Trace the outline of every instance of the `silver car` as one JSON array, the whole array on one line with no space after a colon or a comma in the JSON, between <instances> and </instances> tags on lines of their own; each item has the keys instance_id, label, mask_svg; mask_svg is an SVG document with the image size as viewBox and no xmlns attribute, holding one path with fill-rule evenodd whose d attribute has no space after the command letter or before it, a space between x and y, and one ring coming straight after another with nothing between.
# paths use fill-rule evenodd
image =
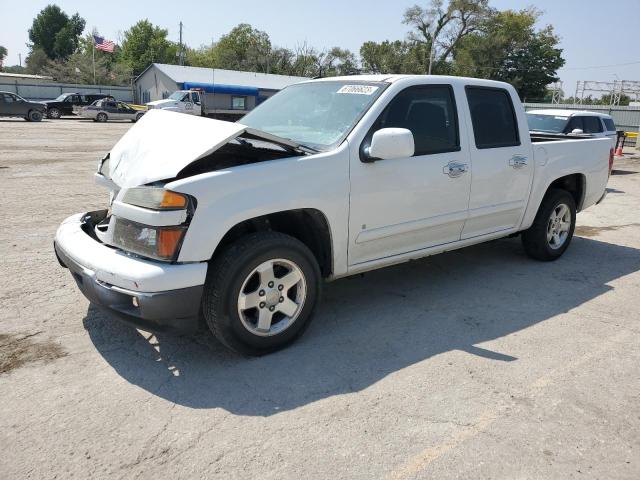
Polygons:
<instances>
[{"instance_id":1,"label":"silver car","mask_svg":"<svg viewBox=\"0 0 640 480\"><path fill-rule=\"evenodd\" d=\"M78 110L78 115L85 118L89 118L99 122L105 122L111 120L130 120L135 123L141 118L145 111L136 110L124 102L115 101L106 99L94 101L91 105L83 107Z\"/></svg>"}]
</instances>

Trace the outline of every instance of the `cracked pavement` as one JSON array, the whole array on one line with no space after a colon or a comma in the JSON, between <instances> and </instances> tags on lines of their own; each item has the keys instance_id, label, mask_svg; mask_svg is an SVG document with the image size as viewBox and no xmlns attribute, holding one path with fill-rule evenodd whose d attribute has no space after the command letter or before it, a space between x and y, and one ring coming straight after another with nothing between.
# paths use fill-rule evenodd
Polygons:
<instances>
[{"instance_id":1,"label":"cracked pavement","mask_svg":"<svg viewBox=\"0 0 640 480\"><path fill-rule=\"evenodd\" d=\"M132 124L99 124L72 119L37 123L0 119L0 177L4 201L0 207L0 279L0 360L9 344L19 361L0 371L0 479L66 479L72 478L171 479L194 478L259 479L584 478L640 479L640 243L640 159L619 159L605 202L579 214L577 235L565 256L555 263L538 263L525 257L517 238L497 241L327 284L317 317L303 338L289 349L263 358L242 358L225 350L209 335L190 337L157 336L122 325L86 302L67 271L58 266L51 245L58 223L70 214L105 207L108 193L92 182L98 160Z\"/></svg>"}]
</instances>

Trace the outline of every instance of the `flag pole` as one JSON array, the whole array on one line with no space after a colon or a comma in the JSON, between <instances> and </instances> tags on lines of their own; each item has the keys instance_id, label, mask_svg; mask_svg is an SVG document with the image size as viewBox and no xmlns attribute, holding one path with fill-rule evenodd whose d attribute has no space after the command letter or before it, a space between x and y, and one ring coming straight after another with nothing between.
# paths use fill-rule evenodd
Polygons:
<instances>
[{"instance_id":1,"label":"flag pole","mask_svg":"<svg viewBox=\"0 0 640 480\"><path fill-rule=\"evenodd\" d=\"M92 36L93 41L92 50L92 58L93 70L93 74L94 86L96 83L96 77L95 58L95 37Z\"/></svg>"}]
</instances>

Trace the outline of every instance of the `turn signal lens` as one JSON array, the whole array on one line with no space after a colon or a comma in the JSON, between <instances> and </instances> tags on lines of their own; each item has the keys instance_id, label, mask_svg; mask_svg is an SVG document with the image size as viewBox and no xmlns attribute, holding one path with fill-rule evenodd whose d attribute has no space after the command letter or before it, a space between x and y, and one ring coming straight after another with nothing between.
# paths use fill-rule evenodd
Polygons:
<instances>
[{"instance_id":1,"label":"turn signal lens","mask_svg":"<svg viewBox=\"0 0 640 480\"><path fill-rule=\"evenodd\" d=\"M184 229L163 229L158 231L157 252L158 257L163 258L173 258L182 237Z\"/></svg>"},{"instance_id":2,"label":"turn signal lens","mask_svg":"<svg viewBox=\"0 0 640 480\"><path fill-rule=\"evenodd\" d=\"M179 193L166 190L162 188L154 187L134 187L126 190L122 198L122 202L141 207L156 210L162 210L183 209L187 207L188 201L187 196Z\"/></svg>"},{"instance_id":3,"label":"turn signal lens","mask_svg":"<svg viewBox=\"0 0 640 480\"><path fill-rule=\"evenodd\" d=\"M185 196L181 194L175 192L169 191L165 191L162 199L159 206L162 208L172 209L185 208L187 204L187 200Z\"/></svg>"}]
</instances>

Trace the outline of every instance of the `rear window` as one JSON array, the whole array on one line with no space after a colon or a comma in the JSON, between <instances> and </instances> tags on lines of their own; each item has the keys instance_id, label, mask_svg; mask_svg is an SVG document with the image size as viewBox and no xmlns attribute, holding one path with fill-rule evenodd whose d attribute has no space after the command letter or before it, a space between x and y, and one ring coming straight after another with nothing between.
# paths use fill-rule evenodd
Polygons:
<instances>
[{"instance_id":1,"label":"rear window","mask_svg":"<svg viewBox=\"0 0 640 480\"><path fill-rule=\"evenodd\" d=\"M602 124L599 117L591 116L583 116L584 128L584 133L599 133L603 131Z\"/></svg>"},{"instance_id":2,"label":"rear window","mask_svg":"<svg viewBox=\"0 0 640 480\"><path fill-rule=\"evenodd\" d=\"M514 108L509 93L503 89L480 87L473 87L467 86L466 90L472 121L476 146L478 149L506 147L520 145L517 123Z\"/></svg>"},{"instance_id":3,"label":"rear window","mask_svg":"<svg viewBox=\"0 0 640 480\"><path fill-rule=\"evenodd\" d=\"M609 131L616 131L616 126L613 120L609 118L603 118L603 121L608 132Z\"/></svg>"}]
</instances>

